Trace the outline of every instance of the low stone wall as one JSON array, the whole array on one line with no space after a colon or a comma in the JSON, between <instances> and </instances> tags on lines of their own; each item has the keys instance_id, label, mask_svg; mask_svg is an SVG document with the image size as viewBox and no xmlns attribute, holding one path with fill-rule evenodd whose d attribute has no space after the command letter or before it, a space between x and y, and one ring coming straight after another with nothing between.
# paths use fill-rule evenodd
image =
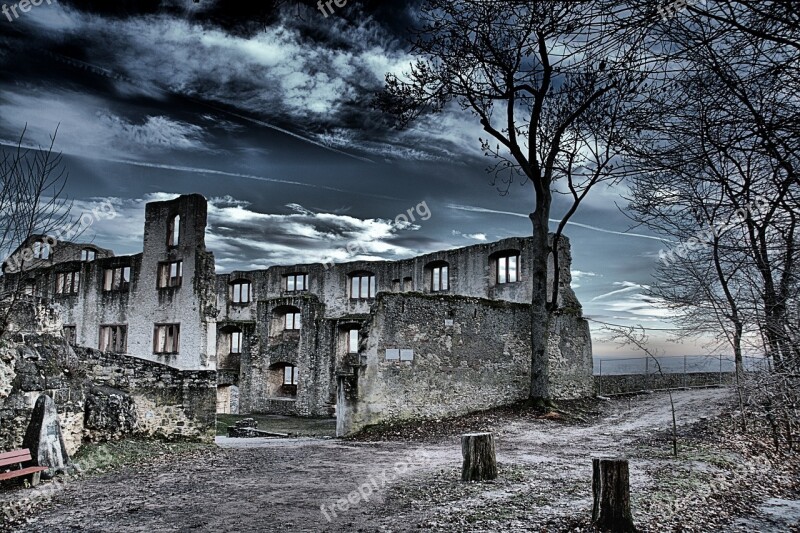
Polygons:
<instances>
[{"instance_id":1,"label":"low stone wall","mask_svg":"<svg viewBox=\"0 0 800 533\"><path fill-rule=\"evenodd\" d=\"M216 373L212 371L180 371L161 364L121 355L103 353L87 348L71 348L60 337L43 335L26 336L24 343L6 343L0 347L0 450L20 448L36 399L45 393L55 400L68 452L74 454L83 442L111 440L128 436L156 437L167 439L187 439L213 442L215 431Z\"/></svg>"},{"instance_id":2,"label":"low stone wall","mask_svg":"<svg viewBox=\"0 0 800 533\"><path fill-rule=\"evenodd\" d=\"M695 387L726 386L733 384L735 375L731 373L670 373L662 376L658 374L648 374L612 375L594 376L597 393L601 395L607 395L633 393L648 390L678 389L684 387Z\"/></svg>"},{"instance_id":3,"label":"low stone wall","mask_svg":"<svg viewBox=\"0 0 800 533\"><path fill-rule=\"evenodd\" d=\"M169 439L189 439L213 442L216 422L216 371L181 371L162 364L126 356L101 352L92 349L78 348L77 356L88 368L88 377L93 384L121 391L133 397L137 418L137 434Z\"/></svg>"}]
</instances>

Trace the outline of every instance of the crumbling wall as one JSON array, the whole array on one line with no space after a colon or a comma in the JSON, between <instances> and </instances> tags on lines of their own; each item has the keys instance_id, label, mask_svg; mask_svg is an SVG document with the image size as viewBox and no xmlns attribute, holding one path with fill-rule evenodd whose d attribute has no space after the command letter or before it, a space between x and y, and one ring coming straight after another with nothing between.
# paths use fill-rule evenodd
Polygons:
<instances>
[{"instance_id":1,"label":"crumbling wall","mask_svg":"<svg viewBox=\"0 0 800 533\"><path fill-rule=\"evenodd\" d=\"M199 440L213 442L215 431L216 380L214 371L181 371L162 364L85 348L71 348L61 337L46 335L28 335L0 345L0 450L20 447L36 400L42 393L51 396L56 403L68 451L73 454L83 442L111 440L133 436Z\"/></svg>"},{"instance_id":2,"label":"crumbling wall","mask_svg":"<svg viewBox=\"0 0 800 533\"><path fill-rule=\"evenodd\" d=\"M574 399L594 395L594 379L592 375L593 365L591 336L588 321L569 309L565 309L561 314L555 316L551 325L548 340L550 393L552 398L559 399Z\"/></svg>"},{"instance_id":3,"label":"crumbling wall","mask_svg":"<svg viewBox=\"0 0 800 533\"><path fill-rule=\"evenodd\" d=\"M351 434L369 425L397 420L426 419L458 415L511 403L527 398L530 390L530 309L529 305L453 296L427 296L419 294L380 294L372 320L368 325L368 336L364 364L356 368L353 374L339 376L339 402L337 416L337 432L341 435ZM554 398L570 398L592 394L591 351L588 327L582 318L567 315L554 320L550 337L551 383ZM409 351L400 360L388 359L397 355L394 350L413 350L413 360L407 360Z\"/></svg>"},{"instance_id":4,"label":"crumbling wall","mask_svg":"<svg viewBox=\"0 0 800 533\"><path fill-rule=\"evenodd\" d=\"M137 422L135 433L141 436L171 439L186 439L213 442L215 433L216 409L216 371L181 371L160 363L84 348L76 348L78 358L86 365L88 378L94 386L105 387L126 393L134 402Z\"/></svg>"},{"instance_id":5,"label":"crumbling wall","mask_svg":"<svg viewBox=\"0 0 800 533\"><path fill-rule=\"evenodd\" d=\"M74 352L60 337L27 335L24 342L4 341L0 349L0 417L0 449L7 450L20 447L36 401L41 394L46 394L55 400L67 449L71 454L78 450L83 439L83 420L86 373ZM21 335L14 340L22 341Z\"/></svg>"},{"instance_id":6,"label":"crumbling wall","mask_svg":"<svg viewBox=\"0 0 800 533\"><path fill-rule=\"evenodd\" d=\"M667 373L662 376L656 373L646 374L635 374L594 376L597 392L601 395L610 395L636 393L655 390L678 389L686 387L710 387L735 385L735 373L731 372L720 373L716 372L695 372L691 373Z\"/></svg>"},{"instance_id":7,"label":"crumbling wall","mask_svg":"<svg viewBox=\"0 0 800 533\"><path fill-rule=\"evenodd\" d=\"M332 344L329 325L325 319L325 308L314 295L295 296L258 301L256 314L260 319L256 323L254 332L249 338L241 357L239 386L240 390L240 411L248 413L268 413L307 416L327 416L333 413L333 400L330 387L332 368L331 362ZM274 394L283 381L282 371L277 367L283 363L298 367L297 396L289 397ZM298 331L284 331L283 314L289 309L298 309L302 316L302 328Z\"/></svg>"}]
</instances>

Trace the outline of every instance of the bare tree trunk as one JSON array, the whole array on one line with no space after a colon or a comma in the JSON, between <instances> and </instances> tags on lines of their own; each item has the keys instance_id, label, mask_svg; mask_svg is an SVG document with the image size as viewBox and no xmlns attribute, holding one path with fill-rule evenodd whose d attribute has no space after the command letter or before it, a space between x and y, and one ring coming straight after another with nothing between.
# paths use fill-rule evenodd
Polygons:
<instances>
[{"instance_id":1,"label":"bare tree trunk","mask_svg":"<svg viewBox=\"0 0 800 533\"><path fill-rule=\"evenodd\" d=\"M549 209L541 205L530 216L533 226L533 244L534 250L531 274L532 299L531 304L531 371L532 369L530 396L537 406L544 407L550 399L549 380L549 361L547 349L551 316L548 304L547 289L548 258L550 253L548 220L549 216Z\"/></svg>"},{"instance_id":2,"label":"bare tree trunk","mask_svg":"<svg viewBox=\"0 0 800 533\"><path fill-rule=\"evenodd\" d=\"M494 441L492 433L474 433L461 436L463 461L462 468L462 481L479 481L492 480L497 477L497 467Z\"/></svg>"},{"instance_id":3,"label":"bare tree trunk","mask_svg":"<svg viewBox=\"0 0 800 533\"><path fill-rule=\"evenodd\" d=\"M592 514L594 527L601 531L608 531L624 533L637 531L633 521L630 505L629 474L628 460L624 458L593 458L593 509Z\"/></svg>"}]
</instances>

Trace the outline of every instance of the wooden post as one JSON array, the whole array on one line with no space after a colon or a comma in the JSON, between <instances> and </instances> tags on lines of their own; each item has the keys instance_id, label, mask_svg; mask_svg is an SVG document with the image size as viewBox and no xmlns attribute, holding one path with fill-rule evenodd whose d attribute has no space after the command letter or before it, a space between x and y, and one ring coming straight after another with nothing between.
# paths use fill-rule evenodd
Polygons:
<instances>
[{"instance_id":1,"label":"wooden post","mask_svg":"<svg viewBox=\"0 0 800 533\"><path fill-rule=\"evenodd\" d=\"M592 481L593 501L592 522L594 527L601 531L610 531L616 533L631 533L637 531L634 525L630 505L629 476L628 460L624 458L593 458L593 477Z\"/></svg>"},{"instance_id":2,"label":"wooden post","mask_svg":"<svg viewBox=\"0 0 800 533\"><path fill-rule=\"evenodd\" d=\"M473 433L462 435L461 439L463 459L462 472L462 481L479 481L492 480L497 477L497 470L495 448L493 436L491 433Z\"/></svg>"}]
</instances>

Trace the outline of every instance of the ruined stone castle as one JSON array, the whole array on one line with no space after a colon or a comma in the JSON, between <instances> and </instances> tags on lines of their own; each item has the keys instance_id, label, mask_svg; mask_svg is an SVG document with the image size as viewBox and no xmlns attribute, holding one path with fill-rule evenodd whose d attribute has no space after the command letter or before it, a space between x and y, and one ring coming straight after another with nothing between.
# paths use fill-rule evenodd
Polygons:
<instances>
[{"instance_id":1,"label":"ruined stone castle","mask_svg":"<svg viewBox=\"0 0 800 533\"><path fill-rule=\"evenodd\" d=\"M65 337L72 343L122 357L140 358L184 371L217 370L217 412L272 413L306 416L337 416L337 433L349 434L371 424L392 420L451 416L526 399L530 384L530 266L533 250L530 238L513 238L396 261L358 261L332 265L300 264L216 275L213 254L205 248L207 202L201 195L186 195L170 201L147 203L142 254L121 257L94 245L59 242L52 248L45 237L33 237L19 248L32 250L18 271L2 276L4 293L19 289L26 297L45 301L59 309ZM570 398L593 394L591 343L588 325L570 285L570 249L565 238L560 247L559 297L563 311L553 320L549 340L551 389L555 398Z\"/></svg>"}]
</instances>

